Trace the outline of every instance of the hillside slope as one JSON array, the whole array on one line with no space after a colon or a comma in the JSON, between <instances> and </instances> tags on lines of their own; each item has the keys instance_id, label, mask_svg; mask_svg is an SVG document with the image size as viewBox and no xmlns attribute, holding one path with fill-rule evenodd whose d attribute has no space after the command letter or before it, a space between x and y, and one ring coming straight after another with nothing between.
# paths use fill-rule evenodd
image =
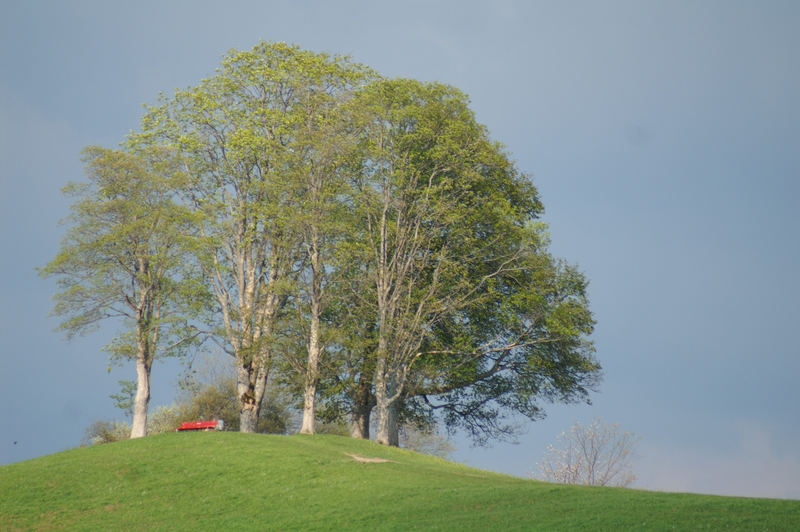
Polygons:
<instances>
[{"instance_id":1,"label":"hillside slope","mask_svg":"<svg viewBox=\"0 0 800 532\"><path fill-rule=\"evenodd\" d=\"M425 455L337 436L272 436L219 432L158 435L138 440L75 449L0 468L0 529L163 530L480 530L582 529L593 530L644 529L777 530L800 529L800 501L737 498L556 485L478 470Z\"/></svg>"}]
</instances>

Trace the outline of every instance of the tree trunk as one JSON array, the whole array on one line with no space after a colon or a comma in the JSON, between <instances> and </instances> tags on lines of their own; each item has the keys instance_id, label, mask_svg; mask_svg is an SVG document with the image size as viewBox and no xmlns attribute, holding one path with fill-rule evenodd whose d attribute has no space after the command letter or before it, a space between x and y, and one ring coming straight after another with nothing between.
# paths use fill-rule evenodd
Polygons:
<instances>
[{"instance_id":1,"label":"tree trunk","mask_svg":"<svg viewBox=\"0 0 800 532\"><path fill-rule=\"evenodd\" d=\"M136 362L137 374L137 389L134 404L134 409L131 433L131 438L137 438L146 436L147 424L147 414L150 397L150 369L151 365L144 348L140 347Z\"/></svg>"},{"instance_id":2,"label":"tree trunk","mask_svg":"<svg viewBox=\"0 0 800 532\"><path fill-rule=\"evenodd\" d=\"M379 444L394 446L399 446L398 420L399 406L399 401L395 400L388 402L382 401L378 399L377 409L376 432L376 440Z\"/></svg>"},{"instance_id":3,"label":"tree trunk","mask_svg":"<svg viewBox=\"0 0 800 532\"><path fill-rule=\"evenodd\" d=\"M243 403L240 413L240 432L247 433L253 433L257 432L257 428L259 412L259 407L252 402Z\"/></svg>"},{"instance_id":4,"label":"tree trunk","mask_svg":"<svg viewBox=\"0 0 800 532\"><path fill-rule=\"evenodd\" d=\"M316 385L316 381L310 382L307 381L304 390L304 405L302 422L300 432L302 434L314 434L315 428L315 407Z\"/></svg>"},{"instance_id":5,"label":"tree trunk","mask_svg":"<svg viewBox=\"0 0 800 532\"><path fill-rule=\"evenodd\" d=\"M369 439L370 435L370 429L369 425L370 421L370 415L369 411L361 410L354 410L351 423L351 437L358 439Z\"/></svg>"},{"instance_id":6,"label":"tree trunk","mask_svg":"<svg viewBox=\"0 0 800 532\"><path fill-rule=\"evenodd\" d=\"M308 344L308 354L304 387L304 405L302 422L300 433L305 434L313 434L315 430L315 421L316 391L319 378L319 366L321 353L320 342L320 319L322 307L321 300L321 276L319 254L317 248L318 240L314 232L315 238L312 242L311 262L312 266L312 288L310 310L310 328Z\"/></svg>"},{"instance_id":7,"label":"tree trunk","mask_svg":"<svg viewBox=\"0 0 800 532\"><path fill-rule=\"evenodd\" d=\"M253 433L257 432L258 419L266 386L268 371L262 368L257 370L253 368L251 364L247 364L240 367L238 372L237 393L239 397L240 405L240 432Z\"/></svg>"},{"instance_id":8,"label":"tree trunk","mask_svg":"<svg viewBox=\"0 0 800 532\"><path fill-rule=\"evenodd\" d=\"M363 382L357 383L356 393L351 398L353 406L351 425L351 437L361 439L369 439L370 435L370 417L371 411L375 404L375 400L371 392L371 385L369 381Z\"/></svg>"},{"instance_id":9,"label":"tree trunk","mask_svg":"<svg viewBox=\"0 0 800 532\"><path fill-rule=\"evenodd\" d=\"M396 394L392 377L386 369L386 359L379 356L376 367L376 381L375 388L376 410L376 441L381 444L399 446L397 425L399 409L399 402L398 397L391 398ZM379 338L379 351L386 352L382 348L382 339Z\"/></svg>"},{"instance_id":10,"label":"tree trunk","mask_svg":"<svg viewBox=\"0 0 800 532\"><path fill-rule=\"evenodd\" d=\"M389 414L388 433L389 445L397 447L399 446L399 426L398 422L399 418L399 411L400 401L396 400L391 403L389 410Z\"/></svg>"}]
</instances>

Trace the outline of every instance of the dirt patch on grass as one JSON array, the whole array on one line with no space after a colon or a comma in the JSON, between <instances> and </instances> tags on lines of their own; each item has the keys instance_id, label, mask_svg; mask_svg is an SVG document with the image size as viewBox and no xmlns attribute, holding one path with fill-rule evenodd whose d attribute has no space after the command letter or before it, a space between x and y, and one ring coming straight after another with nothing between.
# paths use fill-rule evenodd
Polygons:
<instances>
[{"instance_id":1,"label":"dirt patch on grass","mask_svg":"<svg viewBox=\"0 0 800 532\"><path fill-rule=\"evenodd\" d=\"M357 454L347 453L343 453L350 457L354 460L363 463L385 463L389 462L394 463L398 463L391 460L386 459L378 457L365 457L361 455Z\"/></svg>"}]
</instances>

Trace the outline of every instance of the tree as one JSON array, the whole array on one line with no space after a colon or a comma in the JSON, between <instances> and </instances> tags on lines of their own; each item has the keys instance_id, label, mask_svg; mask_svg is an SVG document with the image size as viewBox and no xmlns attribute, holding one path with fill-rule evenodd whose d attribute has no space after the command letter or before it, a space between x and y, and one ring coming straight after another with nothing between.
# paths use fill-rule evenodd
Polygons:
<instances>
[{"instance_id":1,"label":"tree","mask_svg":"<svg viewBox=\"0 0 800 532\"><path fill-rule=\"evenodd\" d=\"M297 214L296 218L303 241L303 255L306 266L299 277L298 308L307 311L307 319L297 320L301 324L305 324L306 356L304 360L297 360L294 366L303 377L303 414L300 432L310 434L315 432L317 389L320 378L320 366L327 342L323 339L322 318L330 301L329 284L336 275L333 259L337 248L350 228L348 224L348 205L341 200L346 191L347 163L357 137L347 127L344 108L356 86L371 76L371 72L357 65L332 61L321 55L314 64L314 68L304 68L303 75L307 77L307 94L297 101L304 119L296 134L296 148L300 153L300 169L296 181Z\"/></svg>"},{"instance_id":2,"label":"tree","mask_svg":"<svg viewBox=\"0 0 800 532\"><path fill-rule=\"evenodd\" d=\"M71 226L56 257L41 270L42 276L56 276L60 291L56 294L54 313L64 319L59 326L70 336L93 330L101 320L120 318L125 328L106 348L114 358L134 360L137 372L136 393L134 398L131 438L146 435L148 405L150 398L150 374L154 359L159 355L179 354L190 338L177 311L184 294L182 278L178 271L181 263L180 240L189 220L188 213L174 202L174 193L181 175L175 159L168 150L155 149L123 151L91 146L83 150L89 183L70 183L63 191L76 198L69 221Z\"/></svg>"},{"instance_id":3,"label":"tree","mask_svg":"<svg viewBox=\"0 0 800 532\"><path fill-rule=\"evenodd\" d=\"M360 263L365 264L367 286L356 289L372 299L366 303L373 308L377 344L374 356L374 389L377 413L377 442L398 445L397 427L404 389L411 369L421 355L420 348L426 331L446 313L463 304L469 288L458 285L460 257L451 252L458 241L457 233L469 211L470 171L470 156L480 131L472 120L463 96L452 88L437 84L424 84L409 80L377 81L360 94L358 100L365 117L364 158L354 186L355 194L354 204L364 230L359 232Z\"/></svg>"},{"instance_id":4,"label":"tree","mask_svg":"<svg viewBox=\"0 0 800 532\"><path fill-rule=\"evenodd\" d=\"M557 446L550 445L539 466L539 472L543 480L559 483L627 487L636 480L630 460L638 439L633 433L621 431L618 424L608 424L599 419L594 419L588 427L576 422L569 431L561 434L558 438Z\"/></svg>"},{"instance_id":5,"label":"tree","mask_svg":"<svg viewBox=\"0 0 800 532\"><path fill-rule=\"evenodd\" d=\"M363 413L374 399L378 442L397 446L401 417L423 412L430 420L434 410L445 409L447 424L468 426L475 435L498 433L499 412L489 403L534 417L541 413L534 400L539 396L569 400L584 398L600 373L587 337L594 325L585 298L585 281L576 271L549 257L544 225L535 221L543 209L535 189L514 167L498 145L490 141L485 128L476 122L464 94L446 85L405 80L377 80L353 98L354 114L362 120L363 138L358 171L353 175L352 204L357 220L348 236L347 254L348 314L367 320L369 333L353 343L373 342L372 352L350 349L349 368L362 376L340 378L350 399L364 398L350 410L362 418L355 425L365 426ZM371 370L372 396L364 388L364 369Z\"/></svg>"},{"instance_id":6,"label":"tree","mask_svg":"<svg viewBox=\"0 0 800 532\"><path fill-rule=\"evenodd\" d=\"M134 142L165 144L179 151L190 179L182 194L185 202L201 216L191 248L217 304L206 313L214 340L236 360L241 431L255 432L266 384L273 366L275 330L290 298L296 294L300 273L311 261L311 299L306 396L313 401L320 350L318 325L323 271L319 218L302 219L300 190L319 193L310 199L312 205L321 207L323 184L331 169L328 146L323 141L328 132L330 103L363 75L366 70L343 57L311 53L285 43L261 43L250 51L232 52L223 62L216 75L165 100L144 117L141 132L135 136ZM306 410L313 416L313 403Z\"/></svg>"}]
</instances>

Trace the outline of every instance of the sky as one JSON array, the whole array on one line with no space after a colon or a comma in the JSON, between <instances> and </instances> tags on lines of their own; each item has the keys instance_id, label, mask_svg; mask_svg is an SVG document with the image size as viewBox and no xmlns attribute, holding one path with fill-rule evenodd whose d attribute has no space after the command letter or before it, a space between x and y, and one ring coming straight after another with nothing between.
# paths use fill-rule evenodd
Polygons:
<instances>
[{"instance_id":1,"label":"sky","mask_svg":"<svg viewBox=\"0 0 800 532\"><path fill-rule=\"evenodd\" d=\"M118 379L134 379L132 366L111 367L100 347L109 339L111 328L67 342L49 315L56 283L39 278L36 270L56 254L70 202L59 191L67 181L84 179L80 150L87 145L117 146L140 121L144 104L212 75L226 51L251 48L260 40L292 42L311 50L347 54L386 75L446 82L468 93L477 116L539 188L555 254L579 266L590 281L589 294L598 325L593 336L605 378L590 405L546 405L547 419L521 425L518 441L477 448L457 434L455 459L474 466L524 476L533 471L550 443L577 420L585 424L598 417L640 436L634 466L640 489L800 499L800 346L796 338L800 323L800 223L796 214L800 185L800 3L792 1L458 1L141 1L137 2L4 0L0 2L0 393L0 465L75 447L92 421L121 417L108 395L118 391ZM152 406L171 403L180 366L169 362L155 365Z\"/></svg>"}]
</instances>

